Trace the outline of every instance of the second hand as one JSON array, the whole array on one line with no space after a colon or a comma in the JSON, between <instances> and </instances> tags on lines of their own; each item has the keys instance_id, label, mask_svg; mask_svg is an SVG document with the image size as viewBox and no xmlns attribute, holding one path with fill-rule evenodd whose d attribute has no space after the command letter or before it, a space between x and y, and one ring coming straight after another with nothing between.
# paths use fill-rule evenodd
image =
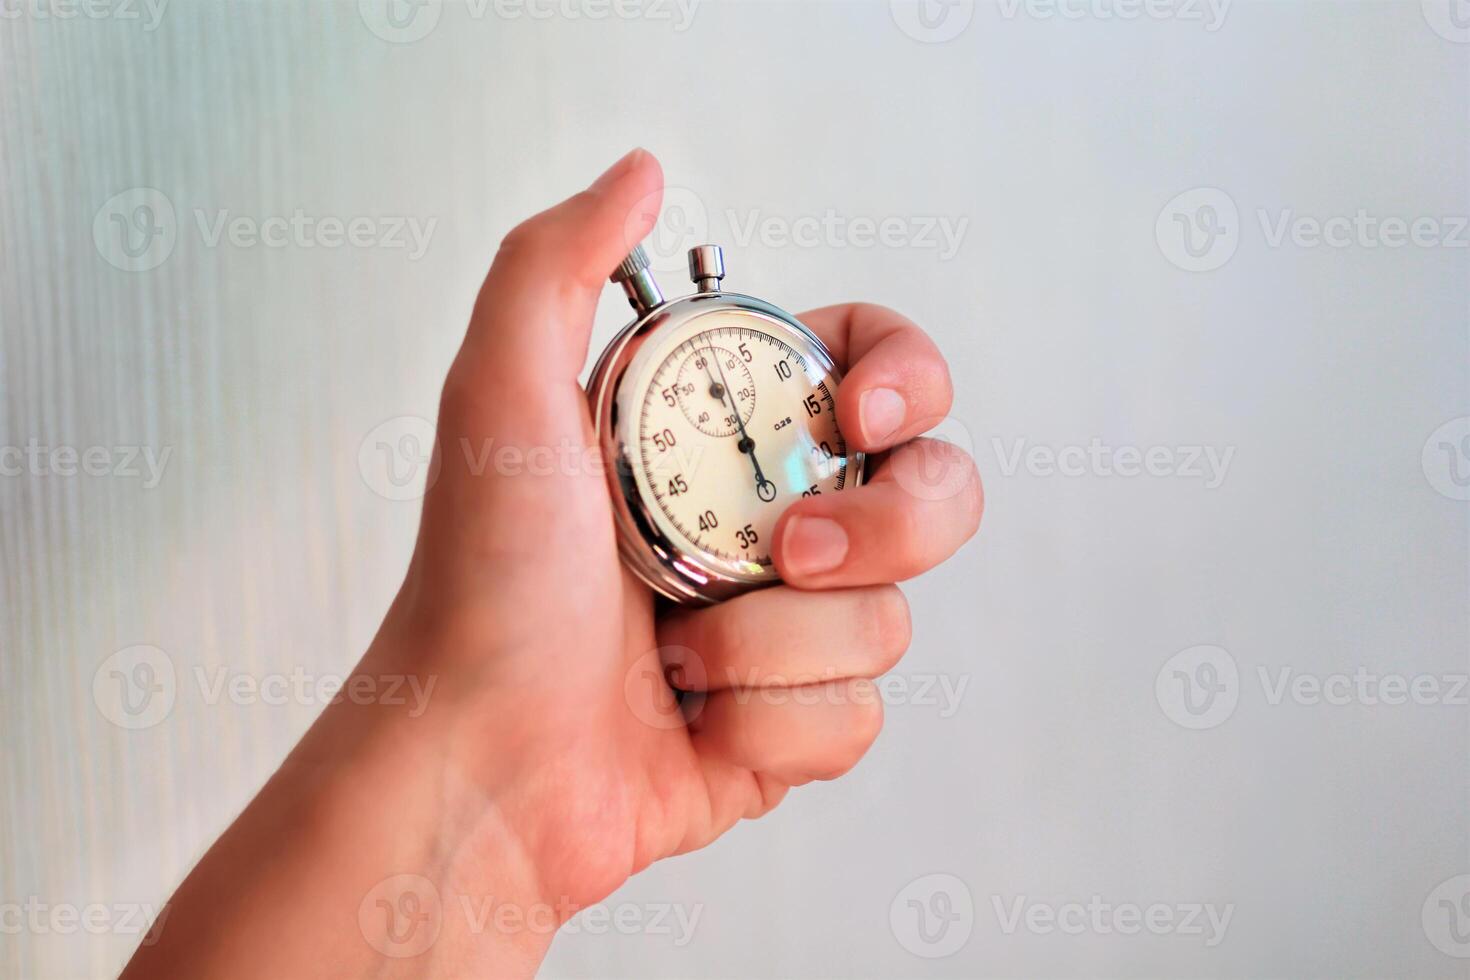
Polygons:
<instances>
[{"instance_id":1,"label":"second hand","mask_svg":"<svg viewBox=\"0 0 1470 980\"><path fill-rule=\"evenodd\" d=\"M735 423L742 438L736 447L749 456L754 469L757 495L762 501L769 501L774 498L776 489L773 483L765 478L755 453L755 442L749 436L741 416L741 412L730 389L722 367L716 355L715 364L720 376L720 389L731 408ZM716 348L711 347L707 349L713 354Z\"/></svg>"}]
</instances>

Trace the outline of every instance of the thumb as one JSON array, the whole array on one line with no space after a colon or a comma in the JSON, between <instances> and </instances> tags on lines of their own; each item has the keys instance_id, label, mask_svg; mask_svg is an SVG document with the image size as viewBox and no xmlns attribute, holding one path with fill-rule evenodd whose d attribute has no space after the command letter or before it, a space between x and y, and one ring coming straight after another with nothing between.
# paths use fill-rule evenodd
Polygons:
<instances>
[{"instance_id":1,"label":"thumb","mask_svg":"<svg viewBox=\"0 0 1470 980\"><path fill-rule=\"evenodd\" d=\"M598 297L618 264L649 232L656 221L662 197L663 178L659 163L641 147L625 155L584 191L520 224L505 237L481 290L456 367L468 375L467 381L526 393L528 385L558 384L576 379L584 363Z\"/></svg>"},{"instance_id":2,"label":"thumb","mask_svg":"<svg viewBox=\"0 0 1470 980\"><path fill-rule=\"evenodd\" d=\"M586 398L577 380L584 361L599 293L621 260L654 227L662 197L662 171L653 156L640 148L623 157L587 189L519 225L506 236L481 289L464 341L445 382L420 534L425 567L433 567L476 594L487 567L485 555L522 552L579 556L596 537L612 533L605 506L587 506L606 497L588 491L588 483L604 486L604 474L578 453L591 447ZM539 566L549 574L570 575L568 570L544 559ZM557 536L568 543L564 550L553 548Z\"/></svg>"}]
</instances>

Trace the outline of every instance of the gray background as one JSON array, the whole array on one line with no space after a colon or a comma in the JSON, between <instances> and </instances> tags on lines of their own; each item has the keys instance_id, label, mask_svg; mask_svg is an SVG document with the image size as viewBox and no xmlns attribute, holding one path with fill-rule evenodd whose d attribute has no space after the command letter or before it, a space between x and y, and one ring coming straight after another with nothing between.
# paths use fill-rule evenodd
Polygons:
<instances>
[{"instance_id":1,"label":"gray background","mask_svg":"<svg viewBox=\"0 0 1470 980\"><path fill-rule=\"evenodd\" d=\"M0 903L160 903L318 713L317 704L208 703L193 672L340 674L357 659L400 580L412 542L418 503L389 500L358 448L385 420L430 416L480 277L501 235L518 219L571 192L636 143L658 153L681 208L661 231L671 249L684 231L727 244L731 284L795 310L860 297L902 309L933 333L950 359L958 395L945 434L972 446L988 487L985 527L947 566L909 585L916 631L878 744L849 778L797 791L776 813L697 854L654 866L608 901L642 915L673 904L700 919L689 942L658 928L560 937L544 970L550 976L1470 976L1444 905L1469 891L1470 709L1460 703L1330 704L1271 696L1281 671L1438 677L1443 695L1468 669L1466 502L1470 251L1447 246L1270 243L1279 216L1441 218L1470 215L1470 37L1464 1L1231 3L1218 24L1203 4L1136 9L1123 3L931 3L927 32L910 4L704 1L689 24L648 0L637 17L532 17L454 2L394 33L376 3L171 3L151 30L146 10L60 20L29 2L0 25L0 444L107 448L111 475L12 474L0 478ZM208 244L195 215L291 215L435 219L428 250ZM1014 902L1054 909L1093 898L1112 904L1232 907L1225 936L1003 928ZM113 973L138 939L118 928L96 935L29 929L0 935L0 974L48 977ZM178 679L169 714L138 731L114 725L92 681L110 655L141 643L161 650ZM1015 447L1087 447L1093 440L1184 464L1191 446L1233 452L1222 482L1185 473L1066 475L1008 459ZM152 187L174 208L172 249L155 269L130 272L107 236L114 194ZM900 238L874 247L851 233L816 245L736 235L756 215L784 228L830 211L846 220L899 218ZM1188 271L1175 211L1202 229L1225 194L1209 271ZM156 487L120 466L125 446L172 452ZM923 218L969 222L955 255L925 245ZM1221 690L1187 692L1179 675L1206 679L1188 651L1203 644ZM606 296L594 345L622 322L622 301Z\"/></svg>"}]
</instances>

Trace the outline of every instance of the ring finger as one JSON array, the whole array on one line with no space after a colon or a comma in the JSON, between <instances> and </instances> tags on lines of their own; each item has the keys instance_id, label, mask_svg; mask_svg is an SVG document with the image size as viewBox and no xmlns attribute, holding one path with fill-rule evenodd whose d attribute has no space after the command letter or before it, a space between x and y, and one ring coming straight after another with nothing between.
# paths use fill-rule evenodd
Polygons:
<instances>
[{"instance_id":1,"label":"ring finger","mask_svg":"<svg viewBox=\"0 0 1470 980\"><path fill-rule=\"evenodd\" d=\"M828 589L904 581L932 568L952 554L978 530L983 507L983 491L972 458L947 442L918 438L893 450L880 464L868 483L845 492L807 497L791 505L775 525L774 560L785 583L804 589Z\"/></svg>"}]
</instances>

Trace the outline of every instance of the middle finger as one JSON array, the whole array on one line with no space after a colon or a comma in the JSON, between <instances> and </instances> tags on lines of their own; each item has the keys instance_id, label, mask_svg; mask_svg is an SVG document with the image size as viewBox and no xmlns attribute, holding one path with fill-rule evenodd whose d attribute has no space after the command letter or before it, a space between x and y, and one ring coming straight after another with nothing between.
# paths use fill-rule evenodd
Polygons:
<instances>
[{"instance_id":1,"label":"middle finger","mask_svg":"<svg viewBox=\"0 0 1470 980\"><path fill-rule=\"evenodd\" d=\"M903 581L930 569L950 556L977 531L983 508L983 492L974 463L968 454L944 441L920 438L900 446L884 458L868 483L840 493L813 495L793 503L776 523L773 558L784 582L802 589L828 589Z\"/></svg>"},{"instance_id":2,"label":"middle finger","mask_svg":"<svg viewBox=\"0 0 1470 980\"><path fill-rule=\"evenodd\" d=\"M658 634L664 667L674 688L695 691L803 686L838 679L875 678L890 670L907 648L911 634L907 601L894 585L812 592L780 586L754 591L710 607L674 610L659 621Z\"/></svg>"}]
</instances>

